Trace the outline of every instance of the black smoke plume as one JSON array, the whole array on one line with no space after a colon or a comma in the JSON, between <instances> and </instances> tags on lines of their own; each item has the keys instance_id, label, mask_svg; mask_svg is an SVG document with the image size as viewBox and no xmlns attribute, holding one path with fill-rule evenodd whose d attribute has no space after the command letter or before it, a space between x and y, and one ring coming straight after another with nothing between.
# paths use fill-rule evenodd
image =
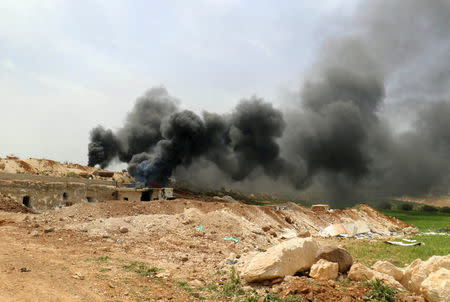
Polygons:
<instances>
[{"instance_id":1,"label":"black smoke plume","mask_svg":"<svg viewBox=\"0 0 450 302\"><path fill-rule=\"evenodd\" d=\"M124 127L115 132L99 127L92 129L89 147L89 165L107 166L115 159L128 163L130 172L138 181L166 183L171 176L196 175L196 179L216 179L216 185L245 183L260 184L263 189L271 182L298 190L304 190L311 186L320 187L328 198L337 200L357 198L362 191L380 195L425 194L443 186L447 188L450 181L450 2L445 0L427 1L418 0L382 1L363 1L353 17L346 22L341 32L324 41L316 60L309 70L297 98L288 110L281 110L259 98L243 99L230 113L222 115L206 112L199 115L191 111L178 109L178 101L163 88L154 88L138 99L134 108L127 116ZM187 173L178 173L183 168Z\"/></svg>"}]
</instances>

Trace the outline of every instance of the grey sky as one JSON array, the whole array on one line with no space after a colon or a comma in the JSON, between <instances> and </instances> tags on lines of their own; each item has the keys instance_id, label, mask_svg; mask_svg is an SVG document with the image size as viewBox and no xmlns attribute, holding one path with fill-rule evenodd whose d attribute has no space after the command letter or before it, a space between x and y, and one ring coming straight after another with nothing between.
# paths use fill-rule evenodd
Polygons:
<instances>
[{"instance_id":1,"label":"grey sky","mask_svg":"<svg viewBox=\"0 0 450 302\"><path fill-rule=\"evenodd\" d=\"M43 157L86 164L89 131L98 124L114 129L120 126L137 97L153 86L164 85L170 93L181 100L181 106L198 112L203 110L226 112L240 99L255 94L275 103L280 102L279 96L300 86L303 73L311 63L321 40L328 34L338 30L340 17L350 14L358 1L341 0L315 1L249 1L227 0L171 1L112 1L2 0L0 4L0 103L2 107L0 157L12 153L25 157Z\"/></svg>"}]
</instances>

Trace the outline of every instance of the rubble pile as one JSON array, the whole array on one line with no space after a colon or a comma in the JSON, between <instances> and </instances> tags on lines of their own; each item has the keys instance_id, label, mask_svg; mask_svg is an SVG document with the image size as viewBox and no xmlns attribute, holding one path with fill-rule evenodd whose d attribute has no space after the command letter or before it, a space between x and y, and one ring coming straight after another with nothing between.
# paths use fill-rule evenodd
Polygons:
<instances>
[{"instance_id":1,"label":"rubble pile","mask_svg":"<svg viewBox=\"0 0 450 302\"><path fill-rule=\"evenodd\" d=\"M2 193L0 191L0 211L10 212L21 213L32 213L33 211L20 203L17 202L11 195Z\"/></svg>"}]
</instances>

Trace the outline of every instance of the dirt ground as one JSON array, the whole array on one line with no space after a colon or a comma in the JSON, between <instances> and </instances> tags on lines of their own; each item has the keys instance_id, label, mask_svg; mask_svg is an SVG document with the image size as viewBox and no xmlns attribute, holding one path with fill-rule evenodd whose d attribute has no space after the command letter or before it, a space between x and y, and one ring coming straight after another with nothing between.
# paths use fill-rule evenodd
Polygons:
<instances>
[{"instance_id":1,"label":"dirt ground","mask_svg":"<svg viewBox=\"0 0 450 302\"><path fill-rule=\"evenodd\" d=\"M51 210L40 214L0 212L0 301L192 301L196 300L233 301L233 298L222 294L222 288L229 280L229 273L233 264L238 270L255 254L289 237L295 231L297 235L307 231L313 234L320 225L326 225L333 221L350 217L364 218L371 227L382 230L390 228L404 228L406 224L386 218L378 217L379 213L369 208L358 211L343 212L317 215L301 207L281 210L245 205L239 203L205 202L183 199L150 203L115 201L79 204L57 210ZM278 285L267 284L249 285L243 284L243 289L261 296L274 292L284 295L295 293L314 301L361 301L368 289L355 282L345 284L331 281L323 284L314 283L307 277L294 277Z\"/></svg>"}]
</instances>

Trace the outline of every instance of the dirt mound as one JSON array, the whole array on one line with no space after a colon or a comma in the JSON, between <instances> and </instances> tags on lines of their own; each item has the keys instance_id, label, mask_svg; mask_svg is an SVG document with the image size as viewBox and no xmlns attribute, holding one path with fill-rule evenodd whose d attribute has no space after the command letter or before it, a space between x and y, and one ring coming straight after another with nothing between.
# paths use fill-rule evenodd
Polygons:
<instances>
[{"instance_id":1,"label":"dirt mound","mask_svg":"<svg viewBox=\"0 0 450 302\"><path fill-rule=\"evenodd\" d=\"M0 158L0 172L13 173L19 173L37 175L41 175L59 177L86 177L94 179L98 179L113 180L122 183L129 183L134 182L134 178L126 172L114 172L113 177L102 177L98 175L98 172L103 170L98 168L79 165L80 164L68 163L60 163L52 160L44 159L38 159L34 158L19 160L21 159L16 159Z\"/></svg>"},{"instance_id":2,"label":"dirt mound","mask_svg":"<svg viewBox=\"0 0 450 302\"><path fill-rule=\"evenodd\" d=\"M32 210L17 202L11 195L7 194L0 193L0 211L10 212L21 213L33 213L33 211Z\"/></svg>"},{"instance_id":3,"label":"dirt mound","mask_svg":"<svg viewBox=\"0 0 450 302\"><path fill-rule=\"evenodd\" d=\"M0 282L5 285L0 290L0 301L18 301L17 292L21 301L135 301L139 300L176 301L198 300L221 301L231 301L235 299L224 295L224 289L229 288L232 266L239 272L254 255L290 237L308 232L317 237L322 228L332 223L362 220L374 231L383 231L390 228L401 228L408 225L396 220L392 220L369 207L362 205L359 210L354 209L327 211L317 213L296 204L289 204L273 207L221 202L204 202L186 199L177 199L170 201L142 202L112 201L96 203L82 203L37 214L0 213L0 247L4 260L0 265ZM283 297L297 294L307 299L320 297L316 301L339 301L343 299L361 301L367 291L366 287L354 282L321 282L322 286L304 277L293 277L284 279L279 287L265 284L243 285L246 292L265 297L269 292ZM318 241L329 242L328 238L314 238Z\"/></svg>"}]
</instances>

